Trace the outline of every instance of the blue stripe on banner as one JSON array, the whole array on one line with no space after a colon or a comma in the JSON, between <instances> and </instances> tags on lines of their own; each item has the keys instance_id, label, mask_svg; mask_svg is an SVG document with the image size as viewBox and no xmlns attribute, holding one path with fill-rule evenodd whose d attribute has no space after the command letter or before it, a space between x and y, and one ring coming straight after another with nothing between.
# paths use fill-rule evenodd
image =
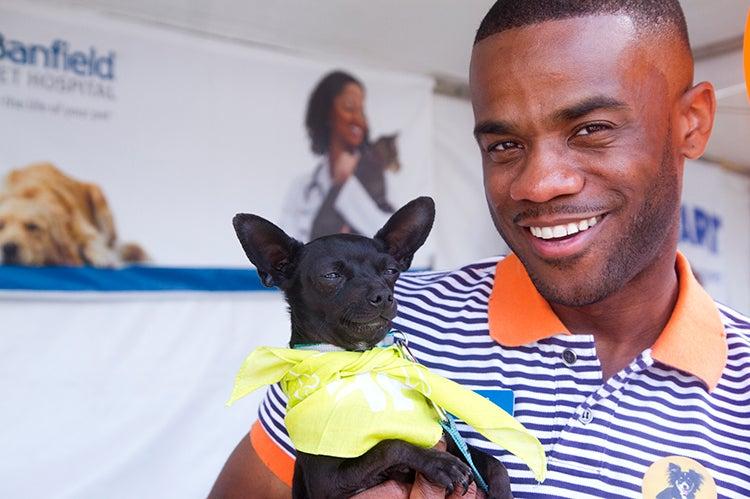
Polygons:
<instances>
[{"instance_id":1,"label":"blue stripe on banner","mask_svg":"<svg viewBox=\"0 0 750 499\"><path fill-rule=\"evenodd\" d=\"M118 269L105 269L89 267L39 267L5 266L0 265L0 291L7 290L17 291L126 292L202 291L211 292L279 291L277 288L266 288L262 284L254 268L194 268L139 266L130 266Z\"/></svg>"},{"instance_id":2,"label":"blue stripe on banner","mask_svg":"<svg viewBox=\"0 0 750 499\"><path fill-rule=\"evenodd\" d=\"M264 287L254 269L202 268L186 268L139 266L133 266L117 269L104 269L88 267L40 267L0 266L0 290L45 291L77 291L122 292L204 291L217 292L274 291L278 289Z\"/></svg>"}]
</instances>

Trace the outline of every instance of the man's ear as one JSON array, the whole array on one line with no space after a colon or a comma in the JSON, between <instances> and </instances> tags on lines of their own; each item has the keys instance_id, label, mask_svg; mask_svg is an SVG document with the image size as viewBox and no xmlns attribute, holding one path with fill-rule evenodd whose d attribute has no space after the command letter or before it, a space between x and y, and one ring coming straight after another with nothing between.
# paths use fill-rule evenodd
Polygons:
<instances>
[{"instance_id":1,"label":"man's ear","mask_svg":"<svg viewBox=\"0 0 750 499\"><path fill-rule=\"evenodd\" d=\"M707 82L702 82L687 90L681 98L681 114L679 136L681 142L680 150L687 159L696 159L704 154L713 126L716 109L716 99L713 86Z\"/></svg>"},{"instance_id":2,"label":"man's ear","mask_svg":"<svg viewBox=\"0 0 750 499\"><path fill-rule=\"evenodd\" d=\"M284 231L272 223L260 217L250 214L237 214L233 219L233 225L242 246L248 258L256 267L262 282L266 287L278 286L282 287L289 275L290 266L293 262L297 252L303 244L287 235Z\"/></svg>"},{"instance_id":3,"label":"man's ear","mask_svg":"<svg viewBox=\"0 0 750 499\"><path fill-rule=\"evenodd\" d=\"M385 244L386 249L401 266L401 271L409 268L414 254L424 243L433 225L435 214L434 201L428 197L420 197L411 201L394 213L384 226L373 238Z\"/></svg>"}]
</instances>

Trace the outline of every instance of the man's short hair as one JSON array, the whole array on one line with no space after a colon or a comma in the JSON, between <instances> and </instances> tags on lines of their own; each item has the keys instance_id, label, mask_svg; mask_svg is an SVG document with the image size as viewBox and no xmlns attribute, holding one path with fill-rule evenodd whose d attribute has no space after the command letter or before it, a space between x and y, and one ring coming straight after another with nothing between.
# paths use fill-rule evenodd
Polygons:
<instances>
[{"instance_id":1,"label":"man's short hair","mask_svg":"<svg viewBox=\"0 0 750 499\"><path fill-rule=\"evenodd\" d=\"M598 15L611 15L624 14L632 19L638 31L656 33L670 30L689 48L689 41L686 23L683 12L678 0L498 0L491 8L482 21L475 37L475 44L490 36L512 28L522 27L547 21Z\"/></svg>"}]
</instances>

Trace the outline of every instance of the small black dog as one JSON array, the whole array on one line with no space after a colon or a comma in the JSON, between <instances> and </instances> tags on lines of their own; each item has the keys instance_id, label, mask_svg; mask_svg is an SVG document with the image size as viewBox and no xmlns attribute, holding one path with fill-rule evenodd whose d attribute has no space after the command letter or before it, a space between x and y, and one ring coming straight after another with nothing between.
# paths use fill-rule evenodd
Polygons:
<instances>
[{"instance_id":1,"label":"small black dog","mask_svg":"<svg viewBox=\"0 0 750 499\"><path fill-rule=\"evenodd\" d=\"M426 240L434 221L434 204L431 198L423 197L413 200L395 213L373 239L351 234L339 234L322 237L303 245L267 220L251 214L238 214L233 221L237 235L250 261L255 265L264 285L277 286L284 292L291 314L291 346L313 343L328 343L347 350L364 351L373 347L384 339L396 314L396 301L393 296L393 289L400 272L407 270L416 251ZM329 498L348 497L390 479L412 480L415 471L450 491L460 487L465 492L473 478L471 468L457 457L460 453L449 437L448 452L422 448L400 440L383 440L360 457L347 459L298 452L294 470L293 498L314 497ZM490 498L511 498L507 471L497 460L475 449L470 449L473 461L490 487Z\"/></svg>"}]
</instances>

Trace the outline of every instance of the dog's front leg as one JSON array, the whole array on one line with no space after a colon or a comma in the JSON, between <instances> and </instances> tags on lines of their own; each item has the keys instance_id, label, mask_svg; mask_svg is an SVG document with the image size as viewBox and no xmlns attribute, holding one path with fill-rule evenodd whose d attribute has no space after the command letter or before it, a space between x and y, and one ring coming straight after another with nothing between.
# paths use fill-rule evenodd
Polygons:
<instances>
[{"instance_id":1,"label":"dog's front leg","mask_svg":"<svg viewBox=\"0 0 750 499\"><path fill-rule=\"evenodd\" d=\"M469 446L470 453L475 466L487 484L489 489L488 499L512 499L509 476L507 470L503 464L493 457L473 447Z\"/></svg>"},{"instance_id":2,"label":"dog's front leg","mask_svg":"<svg viewBox=\"0 0 750 499\"><path fill-rule=\"evenodd\" d=\"M386 440L379 443L362 456L356 458L346 459L311 455L298 452L297 465L303 468L298 472L295 468L295 481L299 475L305 481L304 490L307 495L301 495L302 491L294 494L295 499L304 497L333 499L349 497L391 479L404 479L410 475L411 470L418 472L430 481L443 487L450 493L457 487L465 492L472 480L472 474L470 468L458 458L446 452L433 449L426 449L398 440ZM297 483L292 489L298 490Z\"/></svg>"}]
</instances>

